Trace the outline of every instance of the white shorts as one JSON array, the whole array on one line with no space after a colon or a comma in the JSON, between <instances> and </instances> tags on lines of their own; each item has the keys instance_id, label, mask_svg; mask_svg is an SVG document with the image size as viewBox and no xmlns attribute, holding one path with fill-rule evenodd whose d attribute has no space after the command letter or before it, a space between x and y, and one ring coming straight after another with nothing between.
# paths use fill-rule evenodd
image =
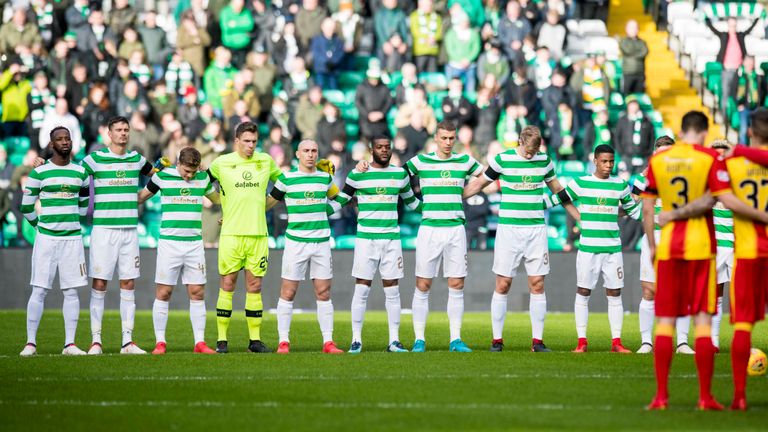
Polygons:
<instances>
[{"instance_id":1,"label":"white shorts","mask_svg":"<svg viewBox=\"0 0 768 432\"><path fill-rule=\"evenodd\" d=\"M100 226L95 226L92 231L89 255L90 261L90 269L89 274L92 278L110 281L113 277L116 264L117 265L119 280L132 280L140 277L140 265L138 233L136 228L107 228Z\"/></svg>"},{"instance_id":2,"label":"white shorts","mask_svg":"<svg viewBox=\"0 0 768 432\"><path fill-rule=\"evenodd\" d=\"M159 284L175 286L181 273L182 284L204 285L206 282L206 265L204 247L202 240L198 241L181 241L160 239L158 243L157 252L157 261L155 282Z\"/></svg>"},{"instance_id":3,"label":"white shorts","mask_svg":"<svg viewBox=\"0 0 768 432\"><path fill-rule=\"evenodd\" d=\"M448 227L437 227L421 225L418 231L416 242L416 254L415 276L430 279L438 277L441 260L443 263L443 276L449 278L462 278L467 276L467 249L466 232L463 225Z\"/></svg>"},{"instance_id":4,"label":"white shorts","mask_svg":"<svg viewBox=\"0 0 768 432\"><path fill-rule=\"evenodd\" d=\"M587 252L578 251L577 256L576 270L577 276L577 287L591 290L595 288L601 272L603 276L603 284L605 289L620 289L624 287L624 277L623 256L621 252L613 253L601 253L595 254Z\"/></svg>"},{"instance_id":5,"label":"white shorts","mask_svg":"<svg viewBox=\"0 0 768 432\"><path fill-rule=\"evenodd\" d=\"M513 278L517 275L517 270L524 258L527 276L544 276L549 274L550 270L547 231L545 226L526 227L499 225L497 230L494 251L494 258L493 271L496 275Z\"/></svg>"},{"instance_id":6,"label":"white shorts","mask_svg":"<svg viewBox=\"0 0 768 432\"><path fill-rule=\"evenodd\" d=\"M734 260L734 248L717 248L716 260L717 276L717 284L722 284L728 282L730 282Z\"/></svg>"},{"instance_id":7,"label":"white shorts","mask_svg":"<svg viewBox=\"0 0 768 432\"><path fill-rule=\"evenodd\" d=\"M305 280L307 267L309 266L310 274L310 279L332 279L333 275L332 268L332 259L330 245L328 241L316 243L304 242L297 242L290 239L286 239L282 262L282 267L281 278L294 281L301 281Z\"/></svg>"},{"instance_id":8,"label":"white shorts","mask_svg":"<svg viewBox=\"0 0 768 432\"><path fill-rule=\"evenodd\" d=\"M402 245L400 240L378 239L374 240L370 239L356 238L355 243L352 277L372 281L378 268L378 270L383 280L398 280L404 278L403 263Z\"/></svg>"},{"instance_id":9,"label":"white shorts","mask_svg":"<svg viewBox=\"0 0 768 432\"><path fill-rule=\"evenodd\" d=\"M70 238L58 238L38 233L33 246L32 261L31 285L51 290L58 268L60 289L65 289L86 286L88 281L82 236L74 236Z\"/></svg>"},{"instance_id":10,"label":"white shorts","mask_svg":"<svg viewBox=\"0 0 768 432\"><path fill-rule=\"evenodd\" d=\"M651 258L647 238L644 234L641 240L641 247L640 262L641 266L640 271L640 281L642 282L655 283L656 281L654 264ZM655 235L657 245L661 236L656 230Z\"/></svg>"}]
</instances>

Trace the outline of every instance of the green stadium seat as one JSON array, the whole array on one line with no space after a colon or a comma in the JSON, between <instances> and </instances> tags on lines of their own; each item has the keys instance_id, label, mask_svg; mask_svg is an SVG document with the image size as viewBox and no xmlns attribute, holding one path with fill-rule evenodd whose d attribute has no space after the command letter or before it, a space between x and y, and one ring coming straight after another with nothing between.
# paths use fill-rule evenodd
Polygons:
<instances>
[{"instance_id":1,"label":"green stadium seat","mask_svg":"<svg viewBox=\"0 0 768 432\"><path fill-rule=\"evenodd\" d=\"M260 137L265 138L269 136L269 128L270 128L269 124L265 122L260 122L262 123L258 123L258 127L259 131L258 132Z\"/></svg>"},{"instance_id":2,"label":"green stadium seat","mask_svg":"<svg viewBox=\"0 0 768 432\"><path fill-rule=\"evenodd\" d=\"M355 106L355 102L357 90L356 88L353 88L344 90L345 100L345 104L348 106Z\"/></svg>"},{"instance_id":3,"label":"green stadium seat","mask_svg":"<svg viewBox=\"0 0 768 432\"><path fill-rule=\"evenodd\" d=\"M10 153L9 152L8 158L9 162L17 167L23 165L24 154Z\"/></svg>"},{"instance_id":4,"label":"green stadium seat","mask_svg":"<svg viewBox=\"0 0 768 432\"><path fill-rule=\"evenodd\" d=\"M445 97L448 96L448 91L433 91L428 93L428 101L430 106L432 107L436 114L439 112L442 114L442 102Z\"/></svg>"},{"instance_id":5,"label":"green stadium seat","mask_svg":"<svg viewBox=\"0 0 768 432\"><path fill-rule=\"evenodd\" d=\"M351 122L351 121L346 123L345 128L347 136L348 139L353 138L358 138L359 136L359 126L357 122Z\"/></svg>"},{"instance_id":6,"label":"green stadium seat","mask_svg":"<svg viewBox=\"0 0 768 432\"><path fill-rule=\"evenodd\" d=\"M356 236L354 235L344 235L335 237L335 244L334 249L354 249Z\"/></svg>"},{"instance_id":7,"label":"green stadium seat","mask_svg":"<svg viewBox=\"0 0 768 432\"><path fill-rule=\"evenodd\" d=\"M285 237L283 236L279 236L275 239L276 241L276 246L274 246L278 249L283 249L285 246Z\"/></svg>"},{"instance_id":8,"label":"green stadium seat","mask_svg":"<svg viewBox=\"0 0 768 432\"><path fill-rule=\"evenodd\" d=\"M9 154L19 154L23 155L30 149L31 143L29 137L9 137L5 139L5 143L6 149Z\"/></svg>"},{"instance_id":9,"label":"green stadium seat","mask_svg":"<svg viewBox=\"0 0 768 432\"><path fill-rule=\"evenodd\" d=\"M558 163L556 169L557 176L572 177L579 177L586 174L587 170L586 164L579 160L566 160Z\"/></svg>"},{"instance_id":10,"label":"green stadium seat","mask_svg":"<svg viewBox=\"0 0 768 432\"><path fill-rule=\"evenodd\" d=\"M495 242L496 238L494 237L489 237L486 242L486 246L487 250L493 250L495 246Z\"/></svg>"},{"instance_id":11,"label":"green stadium seat","mask_svg":"<svg viewBox=\"0 0 768 432\"><path fill-rule=\"evenodd\" d=\"M341 114L342 118L348 122L353 122L357 123L359 119L359 113L357 109L354 105L348 105L341 108Z\"/></svg>"},{"instance_id":12,"label":"green stadium seat","mask_svg":"<svg viewBox=\"0 0 768 432\"><path fill-rule=\"evenodd\" d=\"M443 90L447 89L448 85L448 80L445 74L438 72L424 72L418 75L419 80L427 89L430 92L438 90Z\"/></svg>"},{"instance_id":13,"label":"green stadium seat","mask_svg":"<svg viewBox=\"0 0 768 432\"><path fill-rule=\"evenodd\" d=\"M328 101L339 107L346 105L346 97L344 93L340 90L324 90L323 93L324 98Z\"/></svg>"},{"instance_id":14,"label":"green stadium seat","mask_svg":"<svg viewBox=\"0 0 768 432\"><path fill-rule=\"evenodd\" d=\"M352 90L356 89L358 85L362 83L365 79L365 72L342 72L339 77L339 85L341 89L346 90Z\"/></svg>"},{"instance_id":15,"label":"green stadium seat","mask_svg":"<svg viewBox=\"0 0 768 432\"><path fill-rule=\"evenodd\" d=\"M354 59L355 68L356 70L365 72L368 69L369 63L372 58L371 56L355 56Z\"/></svg>"},{"instance_id":16,"label":"green stadium seat","mask_svg":"<svg viewBox=\"0 0 768 432\"><path fill-rule=\"evenodd\" d=\"M395 71L389 74L389 79L387 83L387 85L389 88L394 90L401 82L402 80L402 73L399 71Z\"/></svg>"}]
</instances>

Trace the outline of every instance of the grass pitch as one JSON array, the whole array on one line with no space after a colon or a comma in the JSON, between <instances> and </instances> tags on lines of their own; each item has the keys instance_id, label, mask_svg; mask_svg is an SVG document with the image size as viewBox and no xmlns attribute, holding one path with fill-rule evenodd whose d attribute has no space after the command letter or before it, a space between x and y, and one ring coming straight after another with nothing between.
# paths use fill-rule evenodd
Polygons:
<instances>
[{"instance_id":1,"label":"grass pitch","mask_svg":"<svg viewBox=\"0 0 768 432\"><path fill-rule=\"evenodd\" d=\"M169 355L163 356L118 356L120 323L117 311L107 312L104 321L105 356L68 359L60 355L64 326L59 312L46 310L39 333L37 358L19 358L25 339L25 312L17 311L0 312L0 416L4 430L95 430L204 429L231 430L476 430L531 429L764 430L768 414L768 377L748 378L749 413L697 412L693 409L698 394L693 356L676 356L672 369L670 410L663 412L645 412L642 407L650 401L655 389L652 355L612 355L606 314L590 315L590 354L570 354L576 340L572 314L549 314L544 339L556 353L530 354L530 326L527 314L509 314L505 330L506 352L489 354L490 322L489 313L467 313L462 337L476 352L469 354L447 353L448 325L445 313L431 313L427 329L427 354L393 354L383 352L387 342L386 315L382 312L367 313L364 334L364 352L360 355L329 356L320 354L321 339L314 314L294 315L292 334L292 354L287 356L246 354L247 330L242 312L237 310L230 329L230 355L206 356L192 354L192 337L187 312L171 312L168 328ZM725 323L722 332L723 354L718 354L713 391L722 404L730 403L732 389L728 348L733 330ZM150 312L137 313L135 341L149 351L155 345ZM341 348L347 348L351 334L348 313L337 313L335 338ZM624 340L629 349L639 347L636 313L625 317ZM265 316L263 338L272 349L277 348L276 316ZM85 350L90 342L88 314L82 313L76 342ZM401 327L402 340L409 349L413 339L410 315L404 315ZM765 324L757 326L752 345L768 349ZM207 340L213 346L216 336L215 317L209 312Z\"/></svg>"}]
</instances>

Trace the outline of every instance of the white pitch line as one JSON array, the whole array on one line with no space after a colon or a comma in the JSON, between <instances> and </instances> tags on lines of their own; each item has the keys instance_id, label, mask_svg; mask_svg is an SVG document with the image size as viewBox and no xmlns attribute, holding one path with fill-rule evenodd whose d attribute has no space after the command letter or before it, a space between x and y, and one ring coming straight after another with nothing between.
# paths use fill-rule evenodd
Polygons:
<instances>
[{"instance_id":1,"label":"white pitch line","mask_svg":"<svg viewBox=\"0 0 768 432\"><path fill-rule=\"evenodd\" d=\"M633 406L589 405L541 404L483 403L469 403L465 404L451 403L399 402L297 402L275 401L245 402L231 402L210 400L184 401L158 400L134 401L113 400L95 401L69 399L63 400L44 400L0 401L0 405L15 406L66 406L89 407L141 407L152 408L156 407L169 408L287 408L356 409L407 410L434 410L438 411L453 410L541 410L554 411L587 410L608 411L641 409Z\"/></svg>"},{"instance_id":2,"label":"white pitch line","mask_svg":"<svg viewBox=\"0 0 768 432\"><path fill-rule=\"evenodd\" d=\"M250 380L263 381L341 381L348 379L357 381L398 380L411 379L415 377L398 374L399 375L380 375L330 376L320 375L316 376L300 375L250 376L238 375L218 376L145 376L101 377L75 377L71 376L53 377L20 377L15 380L19 382L109 382L154 381L242 381ZM651 374L644 375L578 374L574 375L564 374L501 374L453 375L448 374L444 375L423 375L418 377L419 380L436 380L489 379L493 380L538 379L548 378L553 379L616 379L620 378L631 379L650 379L655 376ZM672 379L697 379L697 374L680 374L671 376ZM731 374L715 374L714 378L728 378Z\"/></svg>"}]
</instances>

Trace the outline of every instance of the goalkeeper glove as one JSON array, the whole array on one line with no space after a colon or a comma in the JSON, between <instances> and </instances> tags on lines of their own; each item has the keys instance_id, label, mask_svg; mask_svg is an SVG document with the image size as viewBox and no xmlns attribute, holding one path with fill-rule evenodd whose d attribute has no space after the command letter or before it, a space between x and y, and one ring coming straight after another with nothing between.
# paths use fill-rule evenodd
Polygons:
<instances>
[{"instance_id":1,"label":"goalkeeper glove","mask_svg":"<svg viewBox=\"0 0 768 432\"><path fill-rule=\"evenodd\" d=\"M156 161L153 166L153 173L156 173L163 170L163 169L171 166L169 159L165 157L162 157Z\"/></svg>"},{"instance_id":2,"label":"goalkeeper glove","mask_svg":"<svg viewBox=\"0 0 768 432\"><path fill-rule=\"evenodd\" d=\"M331 161L327 159L319 159L316 165L318 169L331 175L332 176L336 175L335 174L335 167Z\"/></svg>"}]
</instances>

